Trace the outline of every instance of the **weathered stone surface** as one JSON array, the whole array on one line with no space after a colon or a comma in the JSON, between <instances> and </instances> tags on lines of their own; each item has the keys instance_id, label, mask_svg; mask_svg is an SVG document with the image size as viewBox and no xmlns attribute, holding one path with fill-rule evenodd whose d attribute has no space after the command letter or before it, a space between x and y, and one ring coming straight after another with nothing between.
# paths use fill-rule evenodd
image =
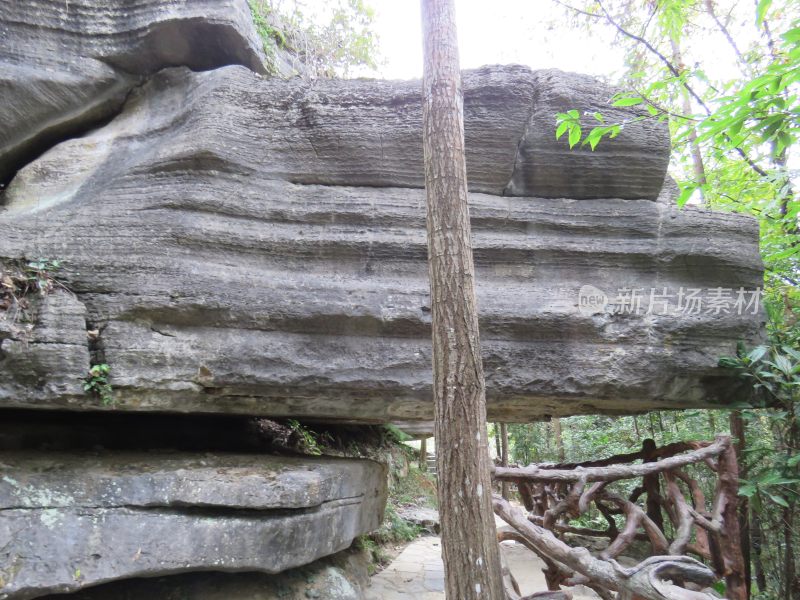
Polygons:
<instances>
[{"instance_id":1,"label":"weathered stone surface","mask_svg":"<svg viewBox=\"0 0 800 600\"><path fill-rule=\"evenodd\" d=\"M384 465L366 460L224 454L112 453L96 454L76 453L0 452L0 598L27 599L49 593L70 591L122 578L157 576L196 570L279 572L299 566L347 548L355 537L379 526L386 497L386 471Z\"/></svg>"},{"instance_id":2,"label":"weathered stone surface","mask_svg":"<svg viewBox=\"0 0 800 600\"><path fill-rule=\"evenodd\" d=\"M74 295L57 288L41 300L38 307L35 327L6 319L0 319L0 386L10 395L27 396L31 388L35 388L47 396L79 396L83 394L83 383L90 364L90 357L86 329L86 308ZM53 374L62 374L56 378Z\"/></svg>"},{"instance_id":3,"label":"weathered stone surface","mask_svg":"<svg viewBox=\"0 0 800 600\"><path fill-rule=\"evenodd\" d=\"M527 126L520 142L512 177L505 191L507 195L532 195L550 198L598 198L657 199L667 167L661 161L669 159L670 140L666 124L652 119L626 125L620 135L625 137L620 144L606 138L594 151L570 149L564 138L556 140L554 133L555 114L578 108L585 133L599 124L593 115L600 112L608 123L623 124L645 113L641 109L625 110L608 106L616 90L600 84L590 76L543 69L532 74L535 97Z\"/></svg>"},{"instance_id":4,"label":"weathered stone surface","mask_svg":"<svg viewBox=\"0 0 800 600\"><path fill-rule=\"evenodd\" d=\"M216 170L149 175L141 163L126 173L83 188L80 200L50 208L48 235L40 239L24 217L0 216L6 236L0 241L0 255L37 252L65 260L65 278L99 328L104 360L111 365L117 410L215 411L359 421L430 420L430 343L423 198L421 190L302 186L262 179L258 174L232 177ZM693 209L679 210L649 201L557 201L471 195L478 292L491 419L512 421L550 414L627 411L711 405L736 399L738 381L716 365L719 356L733 352L737 339L758 337L760 314L582 314L577 305L580 287L590 283L612 296L620 288L754 288L760 279L756 224L748 218ZM28 385L25 376L12 371L16 384L0 387L0 405L101 408L96 398L64 396ZM50 374L56 380L83 376L84 370ZM143 178L153 180L143 195Z\"/></svg>"},{"instance_id":5,"label":"weathered stone surface","mask_svg":"<svg viewBox=\"0 0 800 600\"><path fill-rule=\"evenodd\" d=\"M159 166L164 172L182 170L191 159L195 168L234 170L231 174L257 171L264 176L306 184L424 187L421 135L421 85L420 81L322 80L315 81L262 79L242 67L227 67L200 74L175 68L158 74L129 105L122 130L112 128L94 141L104 143L77 165L79 172L90 170L106 155L115 139L167 128L184 150ZM603 109L610 121L632 119L640 109L609 107L612 90L586 77L555 71L538 72L519 66L481 68L464 74L467 171L472 192L556 198L623 198L656 200L669 160L669 138L665 124L651 121L630 125L615 139L602 144L593 152L587 149L569 150L566 140L555 141L555 113L568 107ZM12 191L6 200L12 208L24 200ZM141 150L155 151L152 143Z\"/></svg>"},{"instance_id":6,"label":"weathered stone surface","mask_svg":"<svg viewBox=\"0 0 800 600\"><path fill-rule=\"evenodd\" d=\"M438 533L440 529L440 521L438 511L432 508L411 506L401 507L397 510L398 515L403 519L432 533Z\"/></svg>"},{"instance_id":7,"label":"weathered stone surface","mask_svg":"<svg viewBox=\"0 0 800 600\"><path fill-rule=\"evenodd\" d=\"M135 579L109 583L70 594L48 595L41 600L269 600L363 600L369 577L369 558L365 552L351 549L317 561L307 566L272 575L260 573L190 573L165 577Z\"/></svg>"},{"instance_id":8,"label":"weathered stone surface","mask_svg":"<svg viewBox=\"0 0 800 600\"><path fill-rule=\"evenodd\" d=\"M0 2L0 97L0 182L8 178L26 161L34 157L56 141L80 132L110 116L121 107L128 93L146 77L165 67L184 65L196 70L212 69L227 64L239 64L263 73L261 45L253 26L246 0L146 0L133 4L126 0L26 0Z\"/></svg>"},{"instance_id":9,"label":"weathered stone surface","mask_svg":"<svg viewBox=\"0 0 800 600\"><path fill-rule=\"evenodd\" d=\"M228 412L366 422L431 420L429 316L423 193L418 119L418 83L362 81L310 83L262 80L240 66L201 73L176 68L160 72L130 99L122 114L105 127L59 145L20 172L5 192L6 210L0 213L0 257L43 256L65 260L65 281L87 308L87 321L100 330L95 359L111 365L117 410ZM632 126L604 152L579 153L567 186L599 172L580 161L605 161L610 172L632 166L655 177L620 178L641 194L652 184L652 198L579 200L471 194L478 293L491 420L515 421L550 415L718 405L738 398L742 383L716 366L719 356L732 353L737 339L759 339L762 315L710 310L647 314L648 294L672 293L697 287L707 304L715 288L753 290L762 282L756 222L746 217L675 208L652 200L662 186L667 153L658 130L634 135ZM533 104L542 101L546 113L564 101L565 76L513 67L482 69L465 75L472 188L503 193L509 180L521 181L515 194L554 180L535 178L538 143L545 153L550 142L528 130L519 159L516 152ZM64 377L74 381L76 372L55 372L50 386L33 386L25 373L14 370L0 380L0 406L101 408L97 399L54 392ZM646 306L637 314L584 313L578 307L580 289L592 284L613 299L619 289L640 289ZM599 195L618 189L597 181L592 189ZM525 166L525 177L514 179L514 161ZM581 78L576 102L592 88ZM5 340L6 366L17 348ZM536 80L554 91L534 92Z\"/></svg>"}]
</instances>

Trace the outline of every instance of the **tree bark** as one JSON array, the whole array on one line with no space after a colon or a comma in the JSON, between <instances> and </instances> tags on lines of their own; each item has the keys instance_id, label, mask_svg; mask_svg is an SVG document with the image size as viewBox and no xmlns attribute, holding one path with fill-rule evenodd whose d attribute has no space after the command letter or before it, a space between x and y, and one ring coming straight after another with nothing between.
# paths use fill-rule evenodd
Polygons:
<instances>
[{"instance_id":1,"label":"tree bark","mask_svg":"<svg viewBox=\"0 0 800 600\"><path fill-rule=\"evenodd\" d=\"M501 444L501 466L506 467L508 466L509 454L509 445L507 424L501 422L500 426ZM501 495L505 500L509 500L509 482L503 481L501 484Z\"/></svg>"},{"instance_id":2,"label":"tree bark","mask_svg":"<svg viewBox=\"0 0 800 600\"><path fill-rule=\"evenodd\" d=\"M763 537L760 522L760 518L751 508L750 529L750 536L752 544L751 551L752 560L756 583L759 592L763 593L767 591L767 582L762 559L762 541Z\"/></svg>"},{"instance_id":3,"label":"tree bark","mask_svg":"<svg viewBox=\"0 0 800 600\"><path fill-rule=\"evenodd\" d=\"M689 133L689 144L692 161L692 165L695 183L698 185L705 185L707 182L704 163L699 143L696 129L692 128ZM673 63L677 65L682 72L685 68L680 47L674 39L670 39L673 52ZM687 117L693 113L690 96L688 90L681 85L682 107L683 112ZM701 189L701 203L705 204L705 199L704 194Z\"/></svg>"},{"instance_id":4,"label":"tree bark","mask_svg":"<svg viewBox=\"0 0 800 600\"><path fill-rule=\"evenodd\" d=\"M636 434L637 441L641 443L642 440L638 422L637 418L636 414L632 415L635 434Z\"/></svg>"},{"instance_id":5,"label":"tree bark","mask_svg":"<svg viewBox=\"0 0 800 600\"><path fill-rule=\"evenodd\" d=\"M738 515L742 554L745 571L744 575L747 598L750 598L751 580L751 555L749 509L749 503L747 497L738 497ZM748 473L744 456L744 451L746 447L745 428L744 421L740 411L732 411L729 418L730 430L739 461L739 479L747 479Z\"/></svg>"},{"instance_id":6,"label":"tree bark","mask_svg":"<svg viewBox=\"0 0 800 600\"><path fill-rule=\"evenodd\" d=\"M559 462L565 462L565 450L563 440L561 423L559 417L554 417L552 420L553 427Z\"/></svg>"},{"instance_id":7,"label":"tree bark","mask_svg":"<svg viewBox=\"0 0 800 600\"><path fill-rule=\"evenodd\" d=\"M664 529L663 517L661 509L661 494L658 474L654 475L648 475L643 478L643 484L646 494L646 514L662 532ZM656 449L656 445L653 439L644 439L642 447L643 459L643 463L653 462L659 459L653 454Z\"/></svg>"},{"instance_id":8,"label":"tree bark","mask_svg":"<svg viewBox=\"0 0 800 600\"><path fill-rule=\"evenodd\" d=\"M463 120L463 103L453 0L421 0L424 55L423 97L423 138L427 207L428 258L431 290L435 424L437 447L438 489L446 595L450 600L504 600L504 593L491 497L491 487L485 409L485 387L479 339L467 191Z\"/></svg>"}]
</instances>

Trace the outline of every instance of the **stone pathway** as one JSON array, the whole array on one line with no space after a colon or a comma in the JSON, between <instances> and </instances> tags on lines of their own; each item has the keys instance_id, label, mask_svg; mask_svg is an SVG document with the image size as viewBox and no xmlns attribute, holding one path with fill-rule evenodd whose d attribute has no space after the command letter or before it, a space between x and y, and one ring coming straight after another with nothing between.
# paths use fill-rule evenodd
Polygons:
<instances>
[{"instance_id":1,"label":"stone pathway","mask_svg":"<svg viewBox=\"0 0 800 600\"><path fill-rule=\"evenodd\" d=\"M366 600L407 600L413 598L417 600L440 600L444 598L444 576L439 536L426 536L417 539L404 549L387 568L371 578L370 585L366 592Z\"/></svg>"},{"instance_id":2,"label":"stone pathway","mask_svg":"<svg viewBox=\"0 0 800 600\"><path fill-rule=\"evenodd\" d=\"M444 578L441 554L441 542L439 537L427 536L414 541L383 571L371 578L370 586L366 592L366 600L444 600ZM547 590L544 576L541 570L544 565L541 560L522 545L511 542L504 542L501 546L511 571L517 580L523 595ZM597 596L590 590L580 586L573 590L573 599L578 600L588 599L597 600Z\"/></svg>"}]
</instances>

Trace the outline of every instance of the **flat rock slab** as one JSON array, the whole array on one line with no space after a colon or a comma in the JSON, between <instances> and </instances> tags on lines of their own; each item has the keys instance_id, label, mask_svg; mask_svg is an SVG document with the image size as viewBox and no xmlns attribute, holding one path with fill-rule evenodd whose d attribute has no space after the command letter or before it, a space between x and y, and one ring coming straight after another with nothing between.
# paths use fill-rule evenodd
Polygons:
<instances>
[{"instance_id":1,"label":"flat rock slab","mask_svg":"<svg viewBox=\"0 0 800 600\"><path fill-rule=\"evenodd\" d=\"M386 497L386 467L369 460L179 453L80 453L2 452L0 462L0 599L28 599L50 593L71 591L123 578L160 576L195 570L280 572L346 549L355 537L380 526Z\"/></svg>"},{"instance_id":2,"label":"flat rock slab","mask_svg":"<svg viewBox=\"0 0 800 600\"><path fill-rule=\"evenodd\" d=\"M275 600L364 600L364 590L368 584L369 556L364 552L351 549L317 561L309 565L273 575L261 573L237 573L197 572L164 577L142 578L114 582L71 593L44 596L41 600Z\"/></svg>"}]
</instances>

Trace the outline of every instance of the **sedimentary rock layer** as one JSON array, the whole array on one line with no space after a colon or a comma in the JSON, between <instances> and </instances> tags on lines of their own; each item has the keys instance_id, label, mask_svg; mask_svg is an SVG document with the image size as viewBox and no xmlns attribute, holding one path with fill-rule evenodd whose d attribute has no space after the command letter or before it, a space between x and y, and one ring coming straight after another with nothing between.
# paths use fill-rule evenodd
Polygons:
<instances>
[{"instance_id":1,"label":"sedimentary rock layer","mask_svg":"<svg viewBox=\"0 0 800 600\"><path fill-rule=\"evenodd\" d=\"M211 69L228 64L239 64L263 73L261 46L252 23L246 0L148 0L132 3L126 0L25 0L0 2L0 97L0 183L53 143L85 130L118 111L131 89L162 68L181 65L197 70Z\"/></svg>"},{"instance_id":2,"label":"sedimentary rock layer","mask_svg":"<svg viewBox=\"0 0 800 600\"><path fill-rule=\"evenodd\" d=\"M275 573L308 563L348 547L355 537L375 529L381 523L386 496L386 466L368 460L223 454L141 453L53 453L8 451L0 453L0 598L27 599L49 593L70 591L122 578L159 576L188 571L252 571Z\"/></svg>"},{"instance_id":3,"label":"sedimentary rock layer","mask_svg":"<svg viewBox=\"0 0 800 600\"><path fill-rule=\"evenodd\" d=\"M160 73L131 100L121 115L104 128L60 145L20 172L6 192L6 210L0 214L0 257L58 257L66 265L59 275L86 311L86 327L99 331L91 360L111 365L115 410L232 412L365 422L431 420L430 324L425 237L421 163L413 167L416 130L403 134L419 99L403 104L397 91L411 85L370 82L292 83L260 80L238 66L197 74L178 69ZM737 398L740 383L717 365L718 357L733 352L737 339L759 339L761 312L734 304L740 287L751 297L762 281L756 222L748 217L673 207L646 199L549 199L472 193L471 202L478 295L491 420L512 421L551 415L719 405ZM492 134L514 120L492 110L523 88L516 84L524 69L486 69L465 77L473 114L485 114L483 125L472 130L472 164L484 157L483 169L473 169L473 186L501 193L513 168L497 178L517 142L502 150L509 133ZM4 369L0 360L0 406L91 409L103 407L98 398L59 391L86 374L62 369L34 382L24 371ZM605 310L588 311L578 303L585 285L606 296ZM2 342L7 366L25 349L18 335ZM727 306L711 303L718 287L730 297ZM690 289L700 301L687 309L684 296ZM625 302L625 290L634 290L639 303ZM388 131L382 150L372 144Z\"/></svg>"},{"instance_id":4,"label":"sedimentary rock layer","mask_svg":"<svg viewBox=\"0 0 800 600\"><path fill-rule=\"evenodd\" d=\"M48 595L45 600L294 600L364 600L369 581L372 558L367 552L350 549L314 562L309 565L277 574L251 573L194 572L162 577L140 578L118 581L81 590L68 595Z\"/></svg>"},{"instance_id":5,"label":"sedimentary rock layer","mask_svg":"<svg viewBox=\"0 0 800 600\"><path fill-rule=\"evenodd\" d=\"M183 152L163 159L159 167L162 171L180 171L183 167L251 172L296 183L384 187L424 187L424 174L421 135L421 85L419 81L265 80L243 67L230 67L202 73L176 68L159 73L128 103L127 114L95 141L104 144L72 168L91 169L122 138L145 135L149 141L136 152L158 152L155 132L175 137ZM570 150L565 140L555 141L555 114L573 107L587 112L602 111L610 123L634 120L641 109L611 107L609 103L614 91L586 76L512 66L481 68L464 74L465 126L468 177L471 191L505 195L587 199L596 198L657 199L669 160L669 139L666 125L650 119L627 126L618 137L599 146L593 153L587 148ZM12 194L8 201L13 204L21 200ZM117 160L134 157L116 155Z\"/></svg>"}]
</instances>

